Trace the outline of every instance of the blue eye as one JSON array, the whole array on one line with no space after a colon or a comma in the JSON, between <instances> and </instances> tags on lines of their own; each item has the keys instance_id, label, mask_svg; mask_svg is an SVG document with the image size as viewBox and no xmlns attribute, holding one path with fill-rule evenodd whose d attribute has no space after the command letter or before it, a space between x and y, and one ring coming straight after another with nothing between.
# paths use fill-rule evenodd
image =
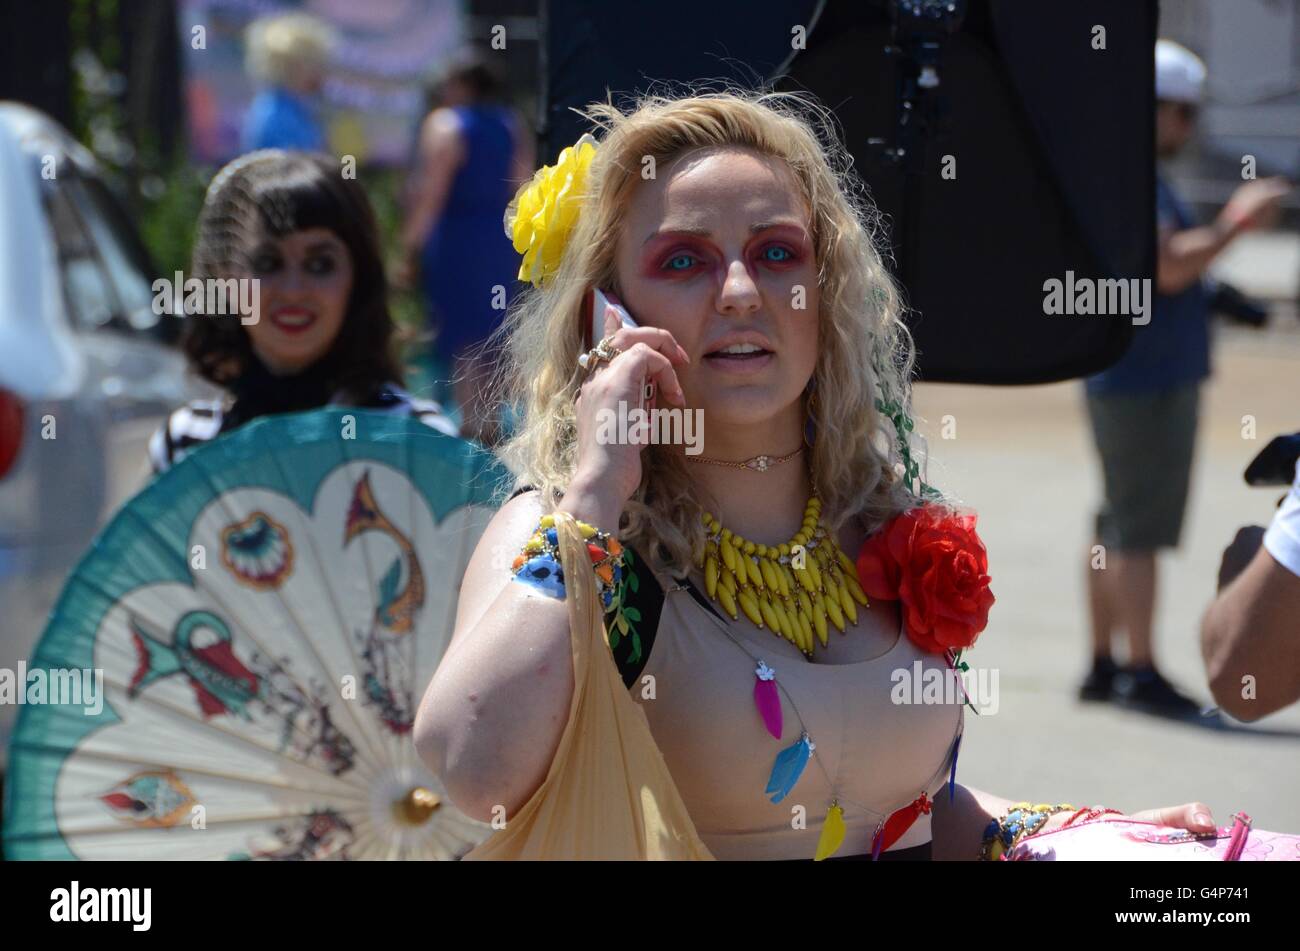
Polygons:
<instances>
[{"instance_id":1,"label":"blue eye","mask_svg":"<svg viewBox=\"0 0 1300 951\"><path fill-rule=\"evenodd\" d=\"M277 272L281 266L281 262L278 257L271 255L258 255L252 259L251 265L254 273L265 275Z\"/></svg>"},{"instance_id":2,"label":"blue eye","mask_svg":"<svg viewBox=\"0 0 1300 951\"><path fill-rule=\"evenodd\" d=\"M771 261L779 263L783 263L790 260L792 255L788 248L777 246L768 247L764 252L765 259Z\"/></svg>"},{"instance_id":3,"label":"blue eye","mask_svg":"<svg viewBox=\"0 0 1300 951\"><path fill-rule=\"evenodd\" d=\"M684 253L672 256L667 263L668 269L679 270L684 270L689 268L695 260L693 255Z\"/></svg>"},{"instance_id":4,"label":"blue eye","mask_svg":"<svg viewBox=\"0 0 1300 951\"><path fill-rule=\"evenodd\" d=\"M320 275L332 273L335 269L335 263L332 257L328 255L322 255L309 258L305 264L305 270L309 273Z\"/></svg>"}]
</instances>

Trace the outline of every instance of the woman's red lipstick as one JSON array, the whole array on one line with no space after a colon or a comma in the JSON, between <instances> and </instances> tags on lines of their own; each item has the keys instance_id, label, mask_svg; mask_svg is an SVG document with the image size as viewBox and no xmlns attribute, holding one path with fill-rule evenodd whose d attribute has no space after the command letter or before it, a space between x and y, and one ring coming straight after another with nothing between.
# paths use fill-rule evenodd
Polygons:
<instances>
[{"instance_id":1,"label":"woman's red lipstick","mask_svg":"<svg viewBox=\"0 0 1300 951\"><path fill-rule=\"evenodd\" d=\"M281 307L274 310L269 317L275 327L283 332L291 334L301 333L311 328L316 321L316 315L309 310L299 307Z\"/></svg>"}]
</instances>

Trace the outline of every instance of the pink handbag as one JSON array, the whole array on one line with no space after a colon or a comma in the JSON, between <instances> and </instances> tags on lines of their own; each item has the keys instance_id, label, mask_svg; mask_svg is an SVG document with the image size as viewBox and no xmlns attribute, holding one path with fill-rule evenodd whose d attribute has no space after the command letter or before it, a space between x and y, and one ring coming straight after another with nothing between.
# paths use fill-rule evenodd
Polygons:
<instances>
[{"instance_id":1,"label":"pink handbag","mask_svg":"<svg viewBox=\"0 0 1300 951\"><path fill-rule=\"evenodd\" d=\"M1253 829L1249 815L1239 812L1233 816L1234 823L1210 833L1195 833L1128 817L1100 818L1025 837L999 859L1009 861L1300 861L1300 836Z\"/></svg>"}]
</instances>

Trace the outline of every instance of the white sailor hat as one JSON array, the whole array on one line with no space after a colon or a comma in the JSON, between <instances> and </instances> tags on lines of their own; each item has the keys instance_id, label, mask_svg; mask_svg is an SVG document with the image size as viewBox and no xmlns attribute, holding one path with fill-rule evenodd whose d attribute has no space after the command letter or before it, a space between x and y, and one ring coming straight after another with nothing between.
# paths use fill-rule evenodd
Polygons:
<instances>
[{"instance_id":1,"label":"white sailor hat","mask_svg":"<svg viewBox=\"0 0 1300 951\"><path fill-rule=\"evenodd\" d=\"M1202 103L1207 72L1204 62L1188 49L1170 40L1161 39L1156 42L1156 99L1188 103L1196 105Z\"/></svg>"}]
</instances>

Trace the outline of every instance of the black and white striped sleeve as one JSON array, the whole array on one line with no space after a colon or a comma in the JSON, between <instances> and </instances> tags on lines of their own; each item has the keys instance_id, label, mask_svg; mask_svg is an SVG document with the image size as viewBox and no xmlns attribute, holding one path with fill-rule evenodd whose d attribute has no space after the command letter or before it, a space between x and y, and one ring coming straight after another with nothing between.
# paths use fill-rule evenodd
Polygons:
<instances>
[{"instance_id":1,"label":"black and white striped sleeve","mask_svg":"<svg viewBox=\"0 0 1300 951\"><path fill-rule=\"evenodd\" d=\"M444 434L456 437L460 435L459 428L437 401L417 398L398 385L390 383L382 385L367 404L368 408L374 408L385 412L405 414Z\"/></svg>"},{"instance_id":2,"label":"black and white striped sleeve","mask_svg":"<svg viewBox=\"0 0 1300 951\"><path fill-rule=\"evenodd\" d=\"M172 412L164 423L151 437L148 447L149 460L154 473L160 473L169 468L195 446L215 438L221 431L223 415L221 402L216 401L195 401Z\"/></svg>"}]
</instances>

